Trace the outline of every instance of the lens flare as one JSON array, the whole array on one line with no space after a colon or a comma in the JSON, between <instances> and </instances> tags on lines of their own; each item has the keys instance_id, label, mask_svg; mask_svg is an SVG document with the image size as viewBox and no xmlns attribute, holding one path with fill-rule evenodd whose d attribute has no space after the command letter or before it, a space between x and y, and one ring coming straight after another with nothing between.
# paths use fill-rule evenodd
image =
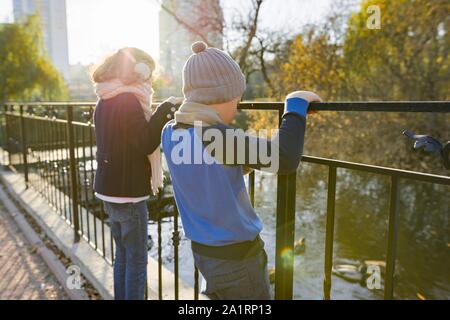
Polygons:
<instances>
[{"instance_id":1,"label":"lens flare","mask_svg":"<svg viewBox=\"0 0 450 320\"><path fill-rule=\"evenodd\" d=\"M285 267L292 265L294 257L293 249L290 247L286 247L281 250L281 256L283 263Z\"/></svg>"}]
</instances>

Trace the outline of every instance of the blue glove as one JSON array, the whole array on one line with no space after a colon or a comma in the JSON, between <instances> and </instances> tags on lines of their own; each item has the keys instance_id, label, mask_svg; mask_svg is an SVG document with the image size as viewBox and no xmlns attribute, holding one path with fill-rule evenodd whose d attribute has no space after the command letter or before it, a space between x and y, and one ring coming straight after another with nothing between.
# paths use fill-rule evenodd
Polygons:
<instances>
[{"instance_id":1,"label":"blue glove","mask_svg":"<svg viewBox=\"0 0 450 320\"><path fill-rule=\"evenodd\" d=\"M290 98L286 99L285 105L285 109L284 114L295 113L306 118L309 106L309 101L306 100L301 98L295 97Z\"/></svg>"},{"instance_id":2,"label":"blue glove","mask_svg":"<svg viewBox=\"0 0 450 320\"><path fill-rule=\"evenodd\" d=\"M293 113L297 114L306 118L309 106L311 102L321 102L322 100L316 93L308 91L297 91L291 93L286 97L285 108L285 114Z\"/></svg>"}]
</instances>

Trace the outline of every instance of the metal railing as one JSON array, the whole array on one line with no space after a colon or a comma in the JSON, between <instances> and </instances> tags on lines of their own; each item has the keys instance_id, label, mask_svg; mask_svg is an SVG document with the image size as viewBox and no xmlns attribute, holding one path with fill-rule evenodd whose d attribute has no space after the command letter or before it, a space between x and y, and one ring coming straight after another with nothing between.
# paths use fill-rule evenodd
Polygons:
<instances>
[{"instance_id":1,"label":"metal railing","mask_svg":"<svg viewBox=\"0 0 450 320\"><path fill-rule=\"evenodd\" d=\"M3 106L3 117L0 121L4 153L1 159L12 169L23 173L26 184L40 192L55 209L74 229L74 241L79 241L81 236L111 264L114 260L114 245L111 233L107 231L107 220L100 201L95 198L92 186L95 168L95 138L92 117L95 105L91 103L8 103ZM337 174L338 169L347 169L367 172L390 177L391 182L385 283L384 292L385 299L393 299L397 239L399 224L399 179L408 179L450 186L450 177L408 171L308 156L304 156L302 161L328 167L328 185L323 295L324 299L331 299L335 209ZM275 299L293 299L294 260L285 258L286 252L292 253L294 249L296 186L297 174L278 175L277 180L275 276ZM172 197L165 198L162 195L152 200L149 206L150 218L157 222L158 264L158 296L161 300L163 296L162 280L162 218L171 217L173 224L172 241L174 252L174 298L179 299L179 272L178 249L180 238L178 227L178 213ZM450 112L450 102L343 102L341 103L313 103L310 109L317 111L403 112ZM283 112L284 104L279 102L253 103L240 103L239 110L256 110L277 111L280 123ZM248 185L250 198L253 205L255 200L255 172L249 175ZM199 299L198 270L194 267L194 298ZM172 204L175 210L170 214L159 211L161 204Z\"/></svg>"}]
</instances>

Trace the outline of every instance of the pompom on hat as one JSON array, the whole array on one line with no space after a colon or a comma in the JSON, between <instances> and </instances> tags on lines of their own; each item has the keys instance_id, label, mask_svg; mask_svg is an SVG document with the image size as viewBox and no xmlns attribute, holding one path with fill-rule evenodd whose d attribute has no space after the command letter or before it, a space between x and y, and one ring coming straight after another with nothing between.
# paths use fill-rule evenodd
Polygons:
<instances>
[{"instance_id":1,"label":"pompom on hat","mask_svg":"<svg viewBox=\"0 0 450 320\"><path fill-rule=\"evenodd\" d=\"M191 49L194 54L197 54L202 52L206 50L207 49L207 45L204 42L200 41L192 44Z\"/></svg>"}]
</instances>

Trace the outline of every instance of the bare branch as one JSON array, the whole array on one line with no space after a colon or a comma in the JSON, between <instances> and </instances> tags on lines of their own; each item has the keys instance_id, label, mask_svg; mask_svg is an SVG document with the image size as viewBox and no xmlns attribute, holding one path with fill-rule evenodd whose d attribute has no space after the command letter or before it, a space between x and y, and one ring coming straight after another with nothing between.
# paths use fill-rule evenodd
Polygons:
<instances>
[{"instance_id":1,"label":"bare branch","mask_svg":"<svg viewBox=\"0 0 450 320\"><path fill-rule=\"evenodd\" d=\"M205 35L192 25L181 18L177 15L175 11L163 4L162 1L156 0L155 0L161 7L164 11L174 18L177 23L193 34L194 34L200 37L202 41L204 41L208 46L212 46L212 44L209 40L206 35Z\"/></svg>"},{"instance_id":2,"label":"bare branch","mask_svg":"<svg viewBox=\"0 0 450 320\"><path fill-rule=\"evenodd\" d=\"M252 18L251 19L251 24L248 30L249 30L248 33L247 38L241 50L240 49L239 60L238 62L241 67L245 70L245 67L247 56L257 32L258 26L259 15L260 13L261 7L265 0L253 0L253 5L255 12ZM251 18L251 13L249 15Z\"/></svg>"}]
</instances>

